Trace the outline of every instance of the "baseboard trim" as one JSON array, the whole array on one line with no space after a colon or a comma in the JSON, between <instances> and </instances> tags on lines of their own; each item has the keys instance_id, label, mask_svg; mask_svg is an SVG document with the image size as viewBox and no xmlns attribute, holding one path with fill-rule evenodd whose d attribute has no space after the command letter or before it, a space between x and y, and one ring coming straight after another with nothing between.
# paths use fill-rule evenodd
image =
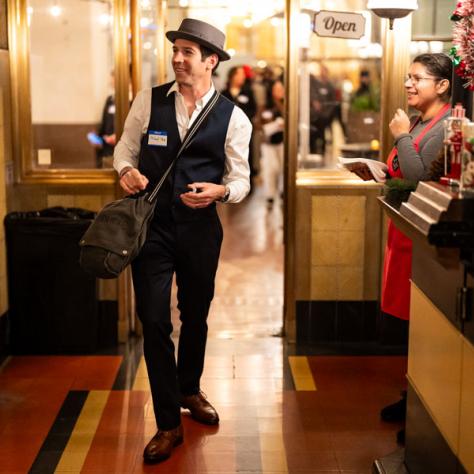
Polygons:
<instances>
[{"instance_id":1,"label":"baseboard trim","mask_svg":"<svg viewBox=\"0 0 474 474\"><path fill-rule=\"evenodd\" d=\"M360 301L296 301L297 346L311 346L322 353L331 353L342 354L353 353L362 355L377 354L407 354L408 328L407 322L394 317L381 314L379 302L370 300Z\"/></svg>"},{"instance_id":2,"label":"baseboard trim","mask_svg":"<svg viewBox=\"0 0 474 474\"><path fill-rule=\"evenodd\" d=\"M0 366L9 355L8 338L8 320L7 313L3 313L5 314L0 315Z\"/></svg>"}]
</instances>

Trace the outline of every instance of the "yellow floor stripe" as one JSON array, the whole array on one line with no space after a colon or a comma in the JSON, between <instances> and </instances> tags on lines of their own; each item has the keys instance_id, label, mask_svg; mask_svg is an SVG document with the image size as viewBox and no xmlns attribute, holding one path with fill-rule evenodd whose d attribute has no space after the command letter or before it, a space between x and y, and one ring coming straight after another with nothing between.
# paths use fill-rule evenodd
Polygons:
<instances>
[{"instance_id":1,"label":"yellow floor stripe","mask_svg":"<svg viewBox=\"0 0 474 474\"><path fill-rule=\"evenodd\" d=\"M140 361L139 366L136 373L135 380L132 387L132 390L137 390L150 391L150 387L149 382L148 375L145 361L143 356Z\"/></svg>"},{"instance_id":2,"label":"yellow floor stripe","mask_svg":"<svg viewBox=\"0 0 474 474\"><path fill-rule=\"evenodd\" d=\"M88 396L66 447L56 468L55 472L80 472L85 460L91 444L94 437L110 392L111 391L91 391Z\"/></svg>"},{"instance_id":3,"label":"yellow floor stripe","mask_svg":"<svg viewBox=\"0 0 474 474\"><path fill-rule=\"evenodd\" d=\"M311 370L309 366L308 360L306 356L289 356L289 362L292 374L295 387L297 391L315 391L317 390L314 378Z\"/></svg>"},{"instance_id":4,"label":"yellow floor stripe","mask_svg":"<svg viewBox=\"0 0 474 474\"><path fill-rule=\"evenodd\" d=\"M262 472L263 474L273 472L284 473L288 473L286 453L283 438L282 428L281 425L283 420L279 419L280 429L276 432L272 433L260 432L260 447Z\"/></svg>"}]
</instances>

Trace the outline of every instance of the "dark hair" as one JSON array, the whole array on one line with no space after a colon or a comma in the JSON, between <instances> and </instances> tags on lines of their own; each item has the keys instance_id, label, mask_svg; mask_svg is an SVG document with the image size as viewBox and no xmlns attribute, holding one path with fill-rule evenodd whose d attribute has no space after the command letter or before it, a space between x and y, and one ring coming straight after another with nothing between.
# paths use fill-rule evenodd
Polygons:
<instances>
[{"instance_id":1,"label":"dark hair","mask_svg":"<svg viewBox=\"0 0 474 474\"><path fill-rule=\"evenodd\" d=\"M443 53L429 53L419 55L414 58L413 63L419 63L425 66L428 72L439 79L445 79L449 81L449 87L442 97L443 99L447 100L451 94L453 67L451 58Z\"/></svg>"},{"instance_id":2,"label":"dark hair","mask_svg":"<svg viewBox=\"0 0 474 474\"><path fill-rule=\"evenodd\" d=\"M232 81L233 77L237 74L238 70L242 68L242 66L233 66L228 70L227 77L227 84L226 86L228 90Z\"/></svg>"},{"instance_id":3,"label":"dark hair","mask_svg":"<svg viewBox=\"0 0 474 474\"><path fill-rule=\"evenodd\" d=\"M201 53L202 61L203 61L207 58L213 54L216 54L218 58L218 61L213 69L213 72L216 71L220 63L220 61L219 57L216 52L212 51L211 49L206 47L202 45L199 45L199 46Z\"/></svg>"}]
</instances>

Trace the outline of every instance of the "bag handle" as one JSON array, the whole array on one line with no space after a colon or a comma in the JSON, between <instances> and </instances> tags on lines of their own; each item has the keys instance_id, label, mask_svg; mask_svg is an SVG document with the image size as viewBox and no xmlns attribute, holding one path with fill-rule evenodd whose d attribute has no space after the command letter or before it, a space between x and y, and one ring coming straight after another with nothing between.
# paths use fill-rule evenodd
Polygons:
<instances>
[{"instance_id":1,"label":"bag handle","mask_svg":"<svg viewBox=\"0 0 474 474\"><path fill-rule=\"evenodd\" d=\"M151 204L156 198L158 192L171 171L174 165L183 152L188 146L203 122L219 99L220 94L216 89L211 98L188 130L178 151L176 156L156 186L146 199Z\"/></svg>"}]
</instances>

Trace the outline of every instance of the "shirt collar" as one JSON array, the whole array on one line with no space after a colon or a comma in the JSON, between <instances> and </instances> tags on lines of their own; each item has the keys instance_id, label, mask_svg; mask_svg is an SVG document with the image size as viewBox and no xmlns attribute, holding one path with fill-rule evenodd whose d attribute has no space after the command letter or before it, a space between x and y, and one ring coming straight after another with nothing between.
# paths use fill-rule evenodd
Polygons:
<instances>
[{"instance_id":1,"label":"shirt collar","mask_svg":"<svg viewBox=\"0 0 474 474\"><path fill-rule=\"evenodd\" d=\"M215 91L215 87L212 81L211 82L211 86L208 92L202 97L196 101L196 106L200 108L204 107L211 98L213 94ZM179 87L176 81L175 81L168 91L166 95L168 96L172 93L175 92L178 94L182 95L179 90Z\"/></svg>"}]
</instances>

